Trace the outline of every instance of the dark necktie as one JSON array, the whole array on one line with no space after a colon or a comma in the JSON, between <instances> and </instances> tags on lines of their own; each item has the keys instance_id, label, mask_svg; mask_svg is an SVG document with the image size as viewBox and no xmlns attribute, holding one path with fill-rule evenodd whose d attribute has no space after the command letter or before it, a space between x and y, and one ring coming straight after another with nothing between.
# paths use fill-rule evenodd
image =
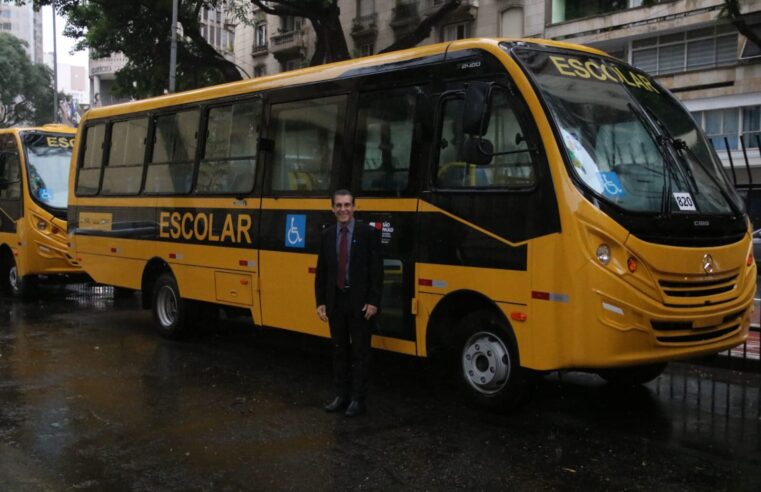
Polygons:
<instances>
[{"instance_id":1,"label":"dark necktie","mask_svg":"<svg viewBox=\"0 0 761 492\"><path fill-rule=\"evenodd\" d=\"M338 259L338 270L337 285L339 289L343 289L345 285L346 270L348 258L348 231L347 227L342 227L340 231L339 256Z\"/></svg>"}]
</instances>

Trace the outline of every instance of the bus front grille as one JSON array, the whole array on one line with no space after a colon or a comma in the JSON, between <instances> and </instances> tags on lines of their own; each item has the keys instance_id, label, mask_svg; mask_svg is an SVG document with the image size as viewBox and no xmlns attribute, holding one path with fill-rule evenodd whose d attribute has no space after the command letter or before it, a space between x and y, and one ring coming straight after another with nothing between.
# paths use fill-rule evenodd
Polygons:
<instances>
[{"instance_id":1,"label":"bus front grille","mask_svg":"<svg viewBox=\"0 0 761 492\"><path fill-rule=\"evenodd\" d=\"M657 341L664 343L685 343L706 341L718 338L733 332L740 328L740 324L736 324L725 328L710 332L700 332L683 335L666 335L657 337Z\"/></svg>"},{"instance_id":2,"label":"bus front grille","mask_svg":"<svg viewBox=\"0 0 761 492\"><path fill-rule=\"evenodd\" d=\"M659 284L667 301L666 304L671 307L692 307L718 304L729 301L726 295L722 295L734 291L736 287L738 275L734 274L729 276L707 279L703 277L692 279L669 280L663 279L659 280ZM695 302L699 297L701 302Z\"/></svg>"},{"instance_id":3,"label":"bus front grille","mask_svg":"<svg viewBox=\"0 0 761 492\"><path fill-rule=\"evenodd\" d=\"M657 341L663 343L682 343L701 342L719 338L736 331L742 326L742 319L746 312L746 309L741 309L723 316L716 324L708 326L697 326L691 321L670 321L652 320L651 325L655 333Z\"/></svg>"}]
</instances>

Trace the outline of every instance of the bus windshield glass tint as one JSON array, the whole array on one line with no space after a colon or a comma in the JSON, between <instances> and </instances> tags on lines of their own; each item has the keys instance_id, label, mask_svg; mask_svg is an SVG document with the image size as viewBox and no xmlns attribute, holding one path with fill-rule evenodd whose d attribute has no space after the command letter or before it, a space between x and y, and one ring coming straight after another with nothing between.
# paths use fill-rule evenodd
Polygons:
<instances>
[{"instance_id":1,"label":"bus windshield glass tint","mask_svg":"<svg viewBox=\"0 0 761 492\"><path fill-rule=\"evenodd\" d=\"M729 184L716 156L686 110L648 76L628 65L605 58L577 53L520 49L512 51L534 78L557 126L558 135L565 149L572 171L583 185L599 197L623 209L634 212L653 213L731 214L741 207L739 199Z\"/></svg>"},{"instance_id":2,"label":"bus windshield glass tint","mask_svg":"<svg viewBox=\"0 0 761 492\"><path fill-rule=\"evenodd\" d=\"M27 171L29 183L29 190L32 197L43 205L54 208L63 209L67 207L69 168L73 142L73 135L68 135L37 133L26 133L23 138L27 157Z\"/></svg>"}]
</instances>

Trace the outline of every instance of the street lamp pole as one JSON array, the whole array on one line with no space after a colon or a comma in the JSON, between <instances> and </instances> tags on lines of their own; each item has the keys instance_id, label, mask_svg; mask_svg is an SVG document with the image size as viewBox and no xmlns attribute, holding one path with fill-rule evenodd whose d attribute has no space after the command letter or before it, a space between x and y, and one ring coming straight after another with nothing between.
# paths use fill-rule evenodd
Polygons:
<instances>
[{"instance_id":1,"label":"street lamp pole","mask_svg":"<svg viewBox=\"0 0 761 492\"><path fill-rule=\"evenodd\" d=\"M176 72L177 38L177 32L178 0L173 0L172 5L171 41L169 78L169 93L175 92L176 84Z\"/></svg>"},{"instance_id":2,"label":"street lamp pole","mask_svg":"<svg viewBox=\"0 0 761 492\"><path fill-rule=\"evenodd\" d=\"M57 63L56 20L56 15L55 6L51 5L53 20L53 70L54 74L53 79L53 86L54 90L53 99L53 122L56 123L58 122L58 97L57 74Z\"/></svg>"}]
</instances>

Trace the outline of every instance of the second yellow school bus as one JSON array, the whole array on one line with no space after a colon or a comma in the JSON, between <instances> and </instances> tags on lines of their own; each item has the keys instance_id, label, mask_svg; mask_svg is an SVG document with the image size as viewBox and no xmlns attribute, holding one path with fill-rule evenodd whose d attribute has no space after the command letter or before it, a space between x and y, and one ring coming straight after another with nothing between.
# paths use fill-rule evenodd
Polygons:
<instances>
[{"instance_id":1,"label":"second yellow school bus","mask_svg":"<svg viewBox=\"0 0 761 492\"><path fill-rule=\"evenodd\" d=\"M525 396L530 372L572 368L596 371L612 382L645 382L659 375L668 360L715 353L743 342L747 335L756 277L747 217L706 138L680 103L647 74L593 49L542 40L471 39L423 47L88 111L80 127L72 166L69 225L73 234L72 253L95 280L140 291L162 334L183 337L198 321L197 311L207 303L248 309L255 324L328 337L328 327L315 316L313 284L319 233L334 220L329 210L332 190L349 187L357 195L358 217L379 230L384 248L385 278L382 311L373 341L374 347L422 357L442 355L454 361L463 391L484 405L513 405Z\"/></svg>"},{"instance_id":2,"label":"second yellow school bus","mask_svg":"<svg viewBox=\"0 0 761 492\"><path fill-rule=\"evenodd\" d=\"M68 255L67 219L68 183L71 155L74 144L75 128L51 124L39 127L0 129L0 292L27 298L34 296L38 282L42 280L62 281L84 276L76 261Z\"/></svg>"}]
</instances>

